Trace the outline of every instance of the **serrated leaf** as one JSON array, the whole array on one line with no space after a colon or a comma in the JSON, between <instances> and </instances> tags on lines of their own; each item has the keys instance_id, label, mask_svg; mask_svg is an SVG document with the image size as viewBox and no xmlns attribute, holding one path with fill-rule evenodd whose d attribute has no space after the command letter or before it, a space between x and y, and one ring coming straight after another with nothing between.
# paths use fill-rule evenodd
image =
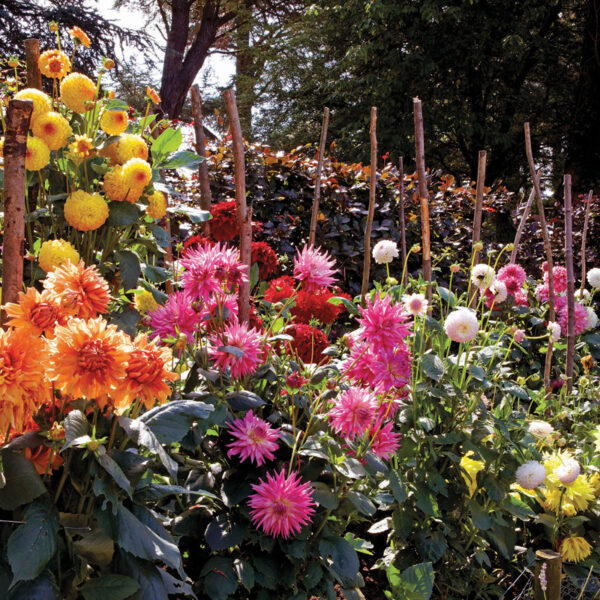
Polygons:
<instances>
[{"instance_id":1,"label":"serrated leaf","mask_svg":"<svg viewBox=\"0 0 600 600\"><path fill-rule=\"evenodd\" d=\"M233 411L240 411L257 408L266 404L266 402L256 394L246 390L239 390L241 391L231 392L225 396L225 400Z\"/></svg>"},{"instance_id":2,"label":"serrated leaf","mask_svg":"<svg viewBox=\"0 0 600 600\"><path fill-rule=\"evenodd\" d=\"M80 588L80 590L85 600L124 600L140 589L139 583L130 577L123 575L115 574L111 574L89 580Z\"/></svg>"},{"instance_id":3,"label":"serrated leaf","mask_svg":"<svg viewBox=\"0 0 600 600\"><path fill-rule=\"evenodd\" d=\"M445 367L443 362L436 354L426 354L421 357L421 367L424 373L430 378L437 382L441 380L445 372Z\"/></svg>"},{"instance_id":4,"label":"serrated leaf","mask_svg":"<svg viewBox=\"0 0 600 600\"><path fill-rule=\"evenodd\" d=\"M4 476L6 481L5 486L0 489L0 508L7 510L12 510L19 506L29 503L40 496L46 493L46 487L32 462L26 459L21 452L17 452L6 449L2 451L2 460Z\"/></svg>"}]
</instances>

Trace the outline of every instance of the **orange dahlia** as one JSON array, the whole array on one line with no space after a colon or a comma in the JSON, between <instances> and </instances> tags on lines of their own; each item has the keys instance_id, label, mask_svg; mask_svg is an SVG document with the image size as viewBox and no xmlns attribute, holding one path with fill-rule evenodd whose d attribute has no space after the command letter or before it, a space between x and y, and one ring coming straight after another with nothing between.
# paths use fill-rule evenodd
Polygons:
<instances>
[{"instance_id":1,"label":"orange dahlia","mask_svg":"<svg viewBox=\"0 0 600 600\"><path fill-rule=\"evenodd\" d=\"M70 144L69 147L70 152L78 159L88 158L94 155L95 151L94 144L92 139L85 135L75 135L75 141Z\"/></svg>"},{"instance_id":2,"label":"orange dahlia","mask_svg":"<svg viewBox=\"0 0 600 600\"><path fill-rule=\"evenodd\" d=\"M19 303L8 303L3 307L10 319L7 324L12 327L26 329L32 336L40 336L43 332L50 340L53 336L56 324L64 324L66 317L61 305L60 299L46 289L41 293L34 288L28 288L26 293L19 292Z\"/></svg>"},{"instance_id":3,"label":"orange dahlia","mask_svg":"<svg viewBox=\"0 0 600 600\"><path fill-rule=\"evenodd\" d=\"M64 461L62 457L51 448L41 444L40 446L33 448L26 447L23 452L24 456L32 462L38 474L43 475L59 468L62 466Z\"/></svg>"},{"instance_id":4,"label":"orange dahlia","mask_svg":"<svg viewBox=\"0 0 600 600\"><path fill-rule=\"evenodd\" d=\"M13 431L20 433L26 428L28 421L38 408L51 399L51 389L46 374L48 363L48 342L43 338L31 336L29 332L24 329L0 330L0 435L4 435L10 425Z\"/></svg>"},{"instance_id":5,"label":"orange dahlia","mask_svg":"<svg viewBox=\"0 0 600 600\"><path fill-rule=\"evenodd\" d=\"M73 40L86 47L86 48L90 48L91 43L90 39L84 31L78 26L74 26L68 31Z\"/></svg>"},{"instance_id":6,"label":"orange dahlia","mask_svg":"<svg viewBox=\"0 0 600 600\"><path fill-rule=\"evenodd\" d=\"M115 408L119 414L124 412L135 398L139 398L144 404L147 409L151 409L156 402L163 404L172 393L168 383L177 379L178 375L169 370L169 365L173 359L171 349L158 346L156 339L149 342L145 334L138 334L133 343L133 349L130 351L125 375L115 396Z\"/></svg>"},{"instance_id":7,"label":"orange dahlia","mask_svg":"<svg viewBox=\"0 0 600 600\"><path fill-rule=\"evenodd\" d=\"M61 392L74 398L95 399L101 408L105 407L126 374L127 359L130 348L130 339L113 325L109 325L102 317L87 320L75 318L70 320L66 326L57 326L55 330L55 338L51 343L51 363L48 373L50 378Z\"/></svg>"},{"instance_id":8,"label":"orange dahlia","mask_svg":"<svg viewBox=\"0 0 600 600\"><path fill-rule=\"evenodd\" d=\"M146 92L148 97L152 102L152 103L156 105L160 104L161 100L160 96L157 91L152 88L148 86Z\"/></svg>"},{"instance_id":9,"label":"orange dahlia","mask_svg":"<svg viewBox=\"0 0 600 600\"><path fill-rule=\"evenodd\" d=\"M49 78L63 79L71 70L71 64L69 59L62 51L55 49L44 51L40 56L38 63L39 68L42 74Z\"/></svg>"},{"instance_id":10,"label":"orange dahlia","mask_svg":"<svg viewBox=\"0 0 600 600\"><path fill-rule=\"evenodd\" d=\"M106 313L110 302L109 285L101 276L95 266L85 267L83 260L76 265L68 261L47 275L43 283L45 289L49 290L54 295L60 298L63 309L67 314L85 319L94 317L99 313Z\"/></svg>"}]
</instances>

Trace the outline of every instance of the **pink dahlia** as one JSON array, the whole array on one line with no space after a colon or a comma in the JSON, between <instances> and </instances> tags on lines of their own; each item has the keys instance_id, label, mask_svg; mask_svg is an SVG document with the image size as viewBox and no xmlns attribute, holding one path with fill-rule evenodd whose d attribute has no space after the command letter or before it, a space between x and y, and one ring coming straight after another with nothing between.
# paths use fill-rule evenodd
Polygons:
<instances>
[{"instance_id":1,"label":"pink dahlia","mask_svg":"<svg viewBox=\"0 0 600 600\"><path fill-rule=\"evenodd\" d=\"M267 474L266 481L260 480L260 484L252 484L255 493L250 496L248 503L251 508L250 514L254 524L268 535L275 537L282 537L287 539L290 535L299 533L302 527L311 521L315 503L312 497L312 492L309 482L302 483L298 474L294 472L286 478L285 469L274 475Z\"/></svg>"},{"instance_id":2,"label":"pink dahlia","mask_svg":"<svg viewBox=\"0 0 600 600\"><path fill-rule=\"evenodd\" d=\"M375 395L365 389L357 387L351 387L340 395L329 412L328 414L331 425L334 431L344 437L352 439L356 436L362 436L372 422L378 408L378 403Z\"/></svg>"},{"instance_id":3,"label":"pink dahlia","mask_svg":"<svg viewBox=\"0 0 600 600\"><path fill-rule=\"evenodd\" d=\"M210 296L210 298L206 301L200 314L200 320L207 325L209 330L219 326L222 323L228 321L236 321L238 314L238 302L235 294L227 294L217 293Z\"/></svg>"},{"instance_id":4,"label":"pink dahlia","mask_svg":"<svg viewBox=\"0 0 600 600\"><path fill-rule=\"evenodd\" d=\"M548 283L541 283L536 286L535 291L535 295L540 302L540 303L544 303L548 302L549 298L549 288Z\"/></svg>"},{"instance_id":5,"label":"pink dahlia","mask_svg":"<svg viewBox=\"0 0 600 600\"><path fill-rule=\"evenodd\" d=\"M409 316L404 313L404 308L402 304L392 304L389 296L382 297L378 294L374 302L368 301L366 308L358 307L362 318L357 320L361 327L364 338L375 348L392 349L400 344L410 333L410 325L405 324Z\"/></svg>"},{"instance_id":6,"label":"pink dahlia","mask_svg":"<svg viewBox=\"0 0 600 600\"><path fill-rule=\"evenodd\" d=\"M372 440L370 449L378 458L388 459L395 454L400 442L401 434L392 431L394 423L390 420L386 425L382 426L376 433Z\"/></svg>"},{"instance_id":7,"label":"pink dahlia","mask_svg":"<svg viewBox=\"0 0 600 600\"><path fill-rule=\"evenodd\" d=\"M169 296L165 304L147 314L150 319L150 325L155 334L154 337L158 337L162 340L168 337L177 337L181 334L186 335L190 344L194 344L194 334L199 318L199 316L193 307L193 300L183 292L176 292Z\"/></svg>"},{"instance_id":8,"label":"pink dahlia","mask_svg":"<svg viewBox=\"0 0 600 600\"><path fill-rule=\"evenodd\" d=\"M507 280L513 280L517 288L521 287L526 279L526 272L521 266L514 263L509 263L500 269L498 272L497 278L502 281L504 281L508 289L509 287Z\"/></svg>"},{"instance_id":9,"label":"pink dahlia","mask_svg":"<svg viewBox=\"0 0 600 600\"><path fill-rule=\"evenodd\" d=\"M370 367L372 374L371 385L379 391L387 392L393 388L401 388L405 386L410 382L411 372L411 355L406 345L404 343L392 350L386 350L384 349L379 352L375 352L370 361Z\"/></svg>"},{"instance_id":10,"label":"pink dahlia","mask_svg":"<svg viewBox=\"0 0 600 600\"><path fill-rule=\"evenodd\" d=\"M558 294L566 292L567 286L567 271L565 267L561 266L555 266L552 271L553 275L554 292ZM548 275L547 270L544 274L544 282L548 282Z\"/></svg>"},{"instance_id":11,"label":"pink dahlia","mask_svg":"<svg viewBox=\"0 0 600 600\"><path fill-rule=\"evenodd\" d=\"M227 452L229 457L239 454L241 463L247 459L259 466L265 463L265 459L274 460L274 453L278 447L277 441L280 435L279 430L271 427L269 423L254 415L252 411L248 411L244 417L233 421L233 423L227 425L234 439L236 440L226 446L231 449Z\"/></svg>"},{"instance_id":12,"label":"pink dahlia","mask_svg":"<svg viewBox=\"0 0 600 600\"><path fill-rule=\"evenodd\" d=\"M222 370L229 368L233 379L239 379L254 372L261 362L263 354L263 339L261 334L253 328L249 328L247 324L234 322L226 325L222 330L209 338L210 344L208 351L216 366ZM227 351L219 349L224 347L230 347Z\"/></svg>"},{"instance_id":13,"label":"pink dahlia","mask_svg":"<svg viewBox=\"0 0 600 600\"><path fill-rule=\"evenodd\" d=\"M529 302L528 297L526 292L525 292L521 289L514 294L514 300L516 305L523 306L529 306Z\"/></svg>"},{"instance_id":14,"label":"pink dahlia","mask_svg":"<svg viewBox=\"0 0 600 600\"><path fill-rule=\"evenodd\" d=\"M310 291L316 291L326 287L330 287L334 283L335 279L334 274L336 273L335 262L327 252L322 252L311 246L305 246L301 253L300 250L294 260L294 276L297 280L301 281L305 290Z\"/></svg>"},{"instance_id":15,"label":"pink dahlia","mask_svg":"<svg viewBox=\"0 0 600 600\"><path fill-rule=\"evenodd\" d=\"M574 330L575 335L579 335L585 331L587 327L587 309L582 305L576 302L574 305L575 325ZM557 320L564 335L567 335L568 327L568 308L565 302L564 307L559 311Z\"/></svg>"},{"instance_id":16,"label":"pink dahlia","mask_svg":"<svg viewBox=\"0 0 600 600\"><path fill-rule=\"evenodd\" d=\"M371 386L373 377L372 363L376 357L375 353L369 345L363 342L356 343L353 336L348 336L347 339L350 344L351 350L348 358L344 361L342 369L343 375L359 383Z\"/></svg>"}]
</instances>

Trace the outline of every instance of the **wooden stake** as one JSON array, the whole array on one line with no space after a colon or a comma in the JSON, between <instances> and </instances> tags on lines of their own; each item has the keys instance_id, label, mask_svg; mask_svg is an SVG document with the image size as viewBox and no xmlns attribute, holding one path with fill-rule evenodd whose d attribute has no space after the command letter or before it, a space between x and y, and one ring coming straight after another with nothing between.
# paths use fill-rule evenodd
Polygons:
<instances>
[{"instance_id":1,"label":"wooden stake","mask_svg":"<svg viewBox=\"0 0 600 600\"><path fill-rule=\"evenodd\" d=\"M228 116L233 148L236 198L237 217L240 234L240 240L239 247L241 264L247 265L249 274L251 266L251 252L252 232L251 207L247 207L246 196L245 169L245 152L235 93L232 89L228 89L223 92ZM250 284L249 280L239 286L239 322L248 322L250 311Z\"/></svg>"},{"instance_id":2,"label":"wooden stake","mask_svg":"<svg viewBox=\"0 0 600 600\"><path fill-rule=\"evenodd\" d=\"M321 185L321 178L324 159L326 142L329 119L329 107L324 108L322 127L319 148L319 152L315 183L315 189L310 226L309 245L314 246L315 244L318 219Z\"/></svg>"},{"instance_id":3,"label":"wooden stake","mask_svg":"<svg viewBox=\"0 0 600 600\"><path fill-rule=\"evenodd\" d=\"M370 133L371 151L370 182L369 205L366 225L365 229L364 248L363 277L361 291L361 302L362 306L366 306L366 296L368 289L370 274L371 252L371 237L376 195L377 165L377 142L376 131L377 111L377 107L371 107Z\"/></svg>"},{"instance_id":4,"label":"wooden stake","mask_svg":"<svg viewBox=\"0 0 600 600\"><path fill-rule=\"evenodd\" d=\"M485 183L486 163L486 150L480 150L478 156L478 172L476 186L476 197L474 218L473 231L473 250L474 254L473 263L474 265L478 264L479 250L475 249L477 243L481 242L481 234L483 199ZM476 295L477 289L475 286L471 286L470 289L470 306Z\"/></svg>"},{"instance_id":5,"label":"wooden stake","mask_svg":"<svg viewBox=\"0 0 600 600\"><path fill-rule=\"evenodd\" d=\"M413 98L416 159L418 178L418 186L421 214L423 265L423 276L426 282L431 282L431 257L430 236L429 207L425 164L424 135L422 109L422 105L419 98ZM432 295L432 289L428 284L426 294L430 305L431 305Z\"/></svg>"},{"instance_id":6,"label":"wooden stake","mask_svg":"<svg viewBox=\"0 0 600 600\"><path fill-rule=\"evenodd\" d=\"M210 211L212 206L212 197L206 157L206 140L203 127L202 106L202 102L199 85L195 83L191 88L191 96L192 112L194 120L195 142L196 153L205 159L199 164L198 175L200 185L201 199L200 205L203 211ZM210 235L210 220L202 224L203 235Z\"/></svg>"},{"instance_id":7,"label":"wooden stake","mask_svg":"<svg viewBox=\"0 0 600 600\"><path fill-rule=\"evenodd\" d=\"M553 262L551 244L546 221L545 216L542 196L538 178L536 173L531 144L530 127L528 121L524 125L526 152L528 163L536 194L537 200L539 217L546 255L548 274L549 297L548 301L549 307L549 320L553 322L556 320L555 312L554 299ZM549 340L547 349L544 376L544 387L547 396L551 393L550 384L551 367L553 348L553 341Z\"/></svg>"},{"instance_id":8,"label":"wooden stake","mask_svg":"<svg viewBox=\"0 0 600 600\"><path fill-rule=\"evenodd\" d=\"M39 40L35 38L25 39L26 68L27 78L27 87L42 90L42 81L41 72L39 68L39 59L40 53Z\"/></svg>"},{"instance_id":9,"label":"wooden stake","mask_svg":"<svg viewBox=\"0 0 600 600\"><path fill-rule=\"evenodd\" d=\"M562 559L561 555L551 550L538 550L536 553L535 576L534 581L534 600L561 600L561 587ZM545 564L544 575L545 584L540 581L540 573Z\"/></svg>"},{"instance_id":10,"label":"wooden stake","mask_svg":"<svg viewBox=\"0 0 600 600\"><path fill-rule=\"evenodd\" d=\"M400 198L399 196L400 220L401 247L402 267L403 278L400 285L404 286L404 281L406 277L407 266L406 265L407 254L406 241L405 203L404 165L403 161L402 155L399 159Z\"/></svg>"},{"instance_id":11,"label":"wooden stake","mask_svg":"<svg viewBox=\"0 0 600 600\"><path fill-rule=\"evenodd\" d=\"M582 235L581 254L581 275L580 296L580 300L583 301L583 292L585 288L586 278L586 243L590 209L593 197L593 190L590 190L588 194L587 201L584 224Z\"/></svg>"},{"instance_id":12,"label":"wooden stake","mask_svg":"<svg viewBox=\"0 0 600 600\"><path fill-rule=\"evenodd\" d=\"M33 105L32 100L22 100L14 99L9 101L6 119L6 128L4 148L4 231L3 256L2 303L17 302L19 292L22 291L25 232L25 205L26 183L25 161L27 144L27 136ZM6 313L2 311L2 325L6 319Z\"/></svg>"},{"instance_id":13,"label":"wooden stake","mask_svg":"<svg viewBox=\"0 0 600 600\"><path fill-rule=\"evenodd\" d=\"M574 295L575 289L575 277L573 259L572 215L571 175L564 175L564 207L565 229L565 258L567 274L567 342L566 365L566 373L567 393L571 393L573 384L573 375L575 344L575 317L574 313L575 301Z\"/></svg>"},{"instance_id":14,"label":"wooden stake","mask_svg":"<svg viewBox=\"0 0 600 600\"><path fill-rule=\"evenodd\" d=\"M532 204L535 197L535 186L533 186L529 196L516 233L512 253L511 251L510 263L515 263L517 259L519 245L525 225L530 213ZM541 173L539 170L536 175L536 179L539 184Z\"/></svg>"}]
</instances>

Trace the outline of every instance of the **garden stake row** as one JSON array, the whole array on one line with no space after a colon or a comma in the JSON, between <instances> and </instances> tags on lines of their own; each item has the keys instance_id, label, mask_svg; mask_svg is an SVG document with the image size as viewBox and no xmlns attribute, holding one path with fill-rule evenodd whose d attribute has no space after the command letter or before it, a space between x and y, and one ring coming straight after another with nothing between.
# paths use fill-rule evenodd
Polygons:
<instances>
[{"instance_id":1,"label":"garden stake row","mask_svg":"<svg viewBox=\"0 0 600 600\"><path fill-rule=\"evenodd\" d=\"M404 173L404 166L403 157L399 156L399 177L400 181L399 200L401 247L401 255L403 268L402 273L402 279L400 283L404 288L405 280L405 270L404 265L406 265L407 252L406 245L406 233L405 210L405 196Z\"/></svg>"},{"instance_id":2,"label":"garden stake row","mask_svg":"<svg viewBox=\"0 0 600 600\"><path fill-rule=\"evenodd\" d=\"M587 197L586 205L586 209L583 230L582 234L581 253L581 281L580 294L583 294L583 290L585 289L586 273L586 245L588 225L589 220L590 208L592 202L593 196L593 190L590 190Z\"/></svg>"},{"instance_id":3,"label":"garden stake row","mask_svg":"<svg viewBox=\"0 0 600 600\"><path fill-rule=\"evenodd\" d=\"M321 177L324 159L327 134L329 119L329 108L325 106L324 110L321 135L320 139L317 169L315 179L315 188L310 227L309 240L309 246L315 246L316 232L318 219L320 199L321 183Z\"/></svg>"},{"instance_id":4,"label":"garden stake row","mask_svg":"<svg viewBox=\"0 0 600 600\"><path fill-rule=\"evenodd\" d=\"M374 214L376 191L377 167L377 144L376 131L377 111L377 107L372 107L371 111L370 132L371 150L370 183L369 206L365 230L363 274L361 292L361 304L364 308L366 304L366 296L368 289L370 274L371 248L371 237Z\"/></svg>"},{"instance_id":5,"label":"garden stake row","mask_svg":"<svg viewBox=\"0 0 600 600\"><path fill-rule=\"evenodd\" d=\"M543 202L540 185L536 173L531 144L530 127L528 121L524 125L526 153L531 175L534 185L538 206L539 217L546 255L549 293L549 321L554 322L556 318L555 314L554 291L553 264L551 244L545 217ZM545 364L544 377L544 388L547 396L551 393L550 384L551 368L553 348L553 340L551 335L548 344Z\"/></svg>"},{"instance_id":6,"label":"garden stake row","mask_svg":"<svg viewBox=\"0 0 600 600\"><path fill-rule=\"evenodd\" d=\"M431 268L431 256L430 233L428 192L427 187L425 161L423 120L422 111L422 104L419 98L413 98L416 159L418 178L418 188L420 204L422 237L423 267L423 277L428 284L426 294L430 306L432 299L431 277L432 273Z\"/></svg>"},{"instance_id":7,"label":"garden stake row","mask_svg":"<svg viewBox=\"0 0 600 600\"><path fill-rule=\"evenodd\" d=\"M25 234L25 195L26 191L25 178L25 162L28 130L34 103L30 100L13 99L9 101L6 119L6 127L4 147L4 225L2 299L2 303L16 302L23 285L23 265ZM2 323L4 324L6 316L2 310Z\"/></svg>"},{"instance_id":8,"label":"garden stake row","mask_svg":"<svg viewBox=\"0 0 600 600\"><path fill-rule=\"evenodd\" d=\"M478 156L478 172L476 186L476 197L473 230L473 265L478 264L479 250L477 246L481 239L481 230L484 188L485 186L486 159L486 150L480 150ZM473 285L470 292L471 296L469 300L469 306L473 305L476 294L476 289Z\"/></svg>"},{"instance_id":9,"label":"garden stake row","mask_svg":"<svg viewBox=\"0 0 600 600\"><path fill-rule=\"evenodd\" d=\"M518 249L524 228L530 213L532 204L535 197L535 186L533 186L527 201L516 233L510 258L510 263L515 263L517 259ZM536 175L536 181L539 183L541 171L538 171Z\"/></svg>"},{"instance_id":10,"label":"garden stake row","mask_svg":"<svg viewBox=\"0 0 600 600\"><path fill-rule=\"evenodd\" d=\"M42 90L42 83L41 72L39 68L39 61L40 51L39 40L35 38L25 39L26 69L27 87Z\"/></svg>"},{"instance_id":11,"label":"garden stake row","mask_svg":"<svg viewBox=\"0 0 600 600\"><path fill-rule=\"evenodd\" d=\"M237 106L235 93L231 88L223 92L229 121L234 159L235 177L235 188L238 226L240 231L240 239L239 248L241 265L247 265L249 274L251 263L252 220L251 207L246 203L245 164L244 144ZM240 284L239 301L239 321L248 323L250 311L250 284L249 276L247 281Z\"/></svg>"},{"instance_id":12,"label":"garden stake row","mask_svg":"<svg viewBox=\"0 0 600 600\"><path fill-rule=\"evenodd\" d=\"M574 359L575 343L575 300L574 296L575 288L575 279L573 259L572 213L571 175L567 174L564 177L564 207L565 229L565 258L567 274L567 309L568 313L567 326L566 380L567 390L568 395L572 392L573 382Z\"/></svg>"},{"instance_id":13,"label":"garden stake row","mask_svg":"<svg viewBox=\"0 0 600 600\"><path fill-rule=\"evenodd\" d=\"M204 159L199 165L198 170L198 178L200 186L201 199L200 204L202 210L210 211L212 204L212 197L206 159L206 140L203 127L202 106L202 100L198 84L194 84L191 88L191 101L196 143L195 144L196 153ZM203 235L207 236L210 235L210 221L205 221L202 225Z\"/></svg>"}]
</instances>

